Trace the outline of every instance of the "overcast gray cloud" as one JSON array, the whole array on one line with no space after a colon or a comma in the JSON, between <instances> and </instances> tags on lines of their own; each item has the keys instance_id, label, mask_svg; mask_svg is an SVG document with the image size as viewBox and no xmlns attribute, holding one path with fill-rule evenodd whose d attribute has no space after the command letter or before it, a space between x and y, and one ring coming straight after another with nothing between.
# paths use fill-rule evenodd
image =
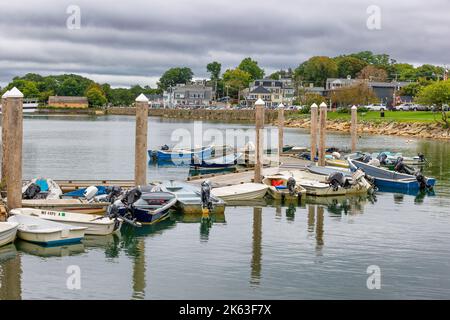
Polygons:
<instances>
[{"instance_id":1,"label":"overcast gray cloud","mask_svg":"<svg viewBox=\"0 0 450 320\"><path fill-rule=\"evenodd\" d=\"M365 50L371 50L377 53L387 53L397 60L416 64L429 63L442 65L450 64L450 27L449 22L450 0L356 0L336 1L314 0L158 0L138 1L30 0L0 1L0 85L9 82L12 77L30 72L49 74L70 72L84 75L100 82L108 82L116 86L128 86L136 83L154 85L163 71L172 66L190 66L197 77L207 77L205 65L214 60L221 61L223 69L236 66L243 57L250 56L258 60L267 73L280 68L295 67L301 62L314 55L327 55L332 56ZM81 30L71 30L66 27L67 14L66 10L69 5L78 5L81 10ZM369 16L366 11L371 4L381 8L381 30L369 30L365 24Z\"/></svg>"}]
</instances>

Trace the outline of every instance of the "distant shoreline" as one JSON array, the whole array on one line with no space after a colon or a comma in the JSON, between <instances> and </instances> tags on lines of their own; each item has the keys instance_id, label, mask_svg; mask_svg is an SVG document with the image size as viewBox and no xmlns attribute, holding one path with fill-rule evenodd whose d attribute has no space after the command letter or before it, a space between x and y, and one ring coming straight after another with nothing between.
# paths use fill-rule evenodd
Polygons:
<instances>
[{"instance_id":1,"label":"distant shoreline","mask_svg":"<svg viewBox=\"0 0 450 320\"><path fill-rule=\"evenodd\" d=\"M416 138L444 140L450 140L450 129L444 129L441 124L434 121L393 121L393 120L377 118L378 119L370 119L360 120L358 131L361 134L386 135L392 135ZM217 121L225 123L241 122L252 123L255 117L254 110L213 110L199 109L195 110L187 109L149 109L149 116L164 118L213 121ZM136 113L134 107L112 107L107 109L48 109L40 108L37 113L41 115L49 114L70 115L82 114L87 115L125 115L132 116ZM310 126L310 117L306 114L301 114L297 111L289 110L285 110L285 127L290 128L301 128L308 129ZM336 119L327 119L327 130L341 132L350 132L350 121L345 117L337 117ZM278 118L278 110L266 110L265 115L265 123L271 125L276 125Z\"/></svg>"}]
</instances>

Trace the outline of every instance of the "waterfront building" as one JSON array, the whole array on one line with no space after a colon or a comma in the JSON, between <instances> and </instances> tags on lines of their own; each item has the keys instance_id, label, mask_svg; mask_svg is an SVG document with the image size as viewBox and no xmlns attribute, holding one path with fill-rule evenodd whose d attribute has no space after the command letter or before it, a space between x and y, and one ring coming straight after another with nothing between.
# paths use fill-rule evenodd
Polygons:
<instances>
[{"instance_id":1,"label":"waterfront building","mask_svg":"<svg viewBox=\"0 0 450 320\"><path fill-rule=\"evenodd\" d=\"M163 102L164 106L169 108L182 107L207 107L211 105L214 94L214 91L212 87L208 86L203 82L197 82L195 83L183 84L179 84L175 86L170 88L163 93Z\"/></svg>"},{"instance_id":2,"label":"waterfront building","mask_svg":"<svg viewBox=\"0 0 450 320\"><path fill-rule=\"evenodd\" d=\"M267 107L275 108L281 103L288 105L292 105L294 98L294 89L293 84L291 79L281 79L277 80L269 79L261 79L253 81L249 88L243 91L247 106L254 106L254 103L259 99L265 101Z\"/></svg>"}]
</instances>

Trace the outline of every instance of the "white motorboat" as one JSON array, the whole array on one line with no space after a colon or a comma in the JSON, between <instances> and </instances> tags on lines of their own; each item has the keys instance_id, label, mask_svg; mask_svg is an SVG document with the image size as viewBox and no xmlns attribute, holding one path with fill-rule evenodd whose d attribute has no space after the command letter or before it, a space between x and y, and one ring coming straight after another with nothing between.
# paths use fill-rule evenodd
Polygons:
<instances>
[{"instance_id":1,"label":"white motorboat","mask_svg":"<svg viewBox=\"0 0 450 320\"><path fill-rule=\"evenodd\" d=\"M7 221L13 223L19 223L18 228L17 237L23 240L47 246L54 246L80 242L84 237L87 227L82 227L72 226L35 217L23 215L12 215Z\"/></svg>"},{"instance_id":2,"label":"white motorboat","mask_svg":"<svg viewBox=\"0 0 450 320\"><path fill-rule=\"evenodd\" d=\"M14 242L19 224L15 222L0 222L0 247L8 244Z\"/></svg>"},{"instance_id":3,"label":"white motorboat","mask_svg":"<svg viewBox=\"0 0 450 320\"><path fill-rule=\"evenodd\" d=\"M262 183L268 186L268 193L270 197L276 200L295 200L300 198L306 194L306 189L297 183L296 183L295 179L292 180L293 186L291 186L292 190L289 189L289 182L290 176L284 174L278 173L278 174L266 176L262 181Z\"/></svg>"},{"instance_id":4,"label":"white motorboat","mask_svg":"<svg viewBox=\"0 0 450 320\"><path fill-rule=\"evenodd\" d=\"M214 188L211 190L211 194L225 201L233 201L250 200L262 198L265 196L269 187L267 185L256 183L242 183L244 184Z\"/></svg>"},{"instance_id":5,"label":"white motorboat","mask_svg":"<svg viewBox=\"0 0 450 320\"><path fill-rule=\"evenodd\" d=\"M121 221L98 215L85 214L72 212L55 211L39 209L25 208L15 209L11 210L11 214L16 215L16 214L36 217L47 220L70 225L73 226L86 227L85 234L96 235L108 235L114 232L119 231L122 223Z\"/></svg>"}]
</instances>

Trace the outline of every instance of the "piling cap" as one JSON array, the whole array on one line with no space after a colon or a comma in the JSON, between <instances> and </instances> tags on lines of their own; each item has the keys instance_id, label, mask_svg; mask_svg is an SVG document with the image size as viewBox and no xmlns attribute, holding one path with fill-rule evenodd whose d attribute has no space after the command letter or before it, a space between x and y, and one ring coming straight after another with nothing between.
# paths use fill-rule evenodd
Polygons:
<instances>
[{"instance_id":1,"label":"piling cap","mask_svg":"<svg viewBox=\"0 0 450 320\"><path fill-rule=\"evenodd\" d=\"M283 103L280 103L278 106L278 108L284 108L285 106L284 107Z\"/></svg>"},{"instance_id":2,"label":"piling cap","mask_svg":"<svg viewBox=\"0 0 450 320\"><path fill-rule=\"evenodd\" d=\"M356 110L357 110L357 108L354 104L351 109Z\"/></svg>"},{"instance_id":3,"label":"piling cap","mask_svg":"<svg viewBox=\"0 0 450 320\"><path fill-rule=\"evenodd\" d=\"M261 99L259 99L255 102L255 106L265 106L265 102Z\"/></svg>"},{"instance_id":4,"label":"piling cap","mask_svg":"<svg viewBox=\"0 0 450 320\"><path fill-rule=\"evenodd\" d=\"M14 88L7 92L3 97L4 98L23 98L24 96L21 91L14 87Z\"/></svg>"},{"instance_id":5,"label":"piling cap","mask_svg":"<svg viewBox=\"0 0 450 320\"><path fill-rule=\"evenodd\" d=\"M149 102L148 98L142 93L136 98L136 100L134 101L139 102Z\"/></svg>"},{"instance_id":6,"label":"piling cap","mask_svg":"<svg viewBox=\"0 0 450 320\"><path fill-rule=\"evenodd\" d=\"M2 98L7 98L10 91L8 89L2 96Z\"/></svg>"},{"instance_id":7,"label":"piling cap","mask_svg":"<svg viewBox=\"0 0 450 320\"><path fill-rule=\"evenodd\" d=\"M311 106L311 108L318 108L318 105L315 103L314 102Z\"/></svg>"},{"instance_id":8,"label":"piling cap","mask_svg":"<svg viewBox=\"0 0 450 320\"><path fill-rule=\"evenodd\" d=\"M328 105L324 102L323 101L320 105L321 108L326 108L327 106Z\"/></svg>"}]
</instances>

